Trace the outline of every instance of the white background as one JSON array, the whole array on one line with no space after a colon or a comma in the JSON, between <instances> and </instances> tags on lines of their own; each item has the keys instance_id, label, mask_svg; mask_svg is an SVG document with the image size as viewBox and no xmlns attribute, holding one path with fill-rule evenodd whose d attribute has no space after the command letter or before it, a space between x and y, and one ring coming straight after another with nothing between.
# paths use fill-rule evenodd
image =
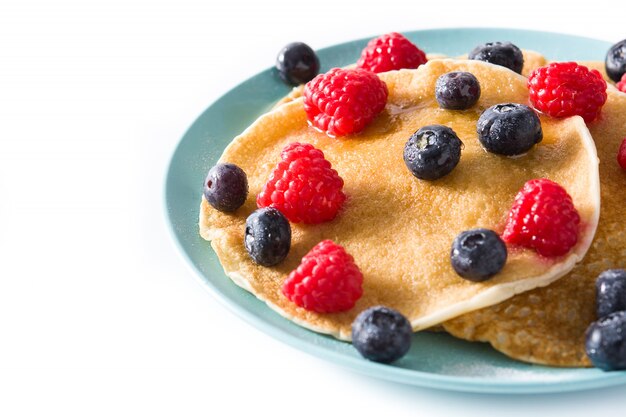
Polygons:
<instances>
[{"instance_id":1,"label":"white background","mask_svg":"<svg viewBox=\"0 0 626 417\"><path fill-rule=\"evenodd\" d=\"M302 40L317 48L386 32L457 26L494 26L558 31L617 41L626 37L621 6L612 12L598 2L575 7L542 1L452 2L393 2L290 1L285 3L225 1L0 1L0 416L149 416L254 415L412 415L550 415L565 412L570 416L587 416L623 406L626 387L563 395L521 396L469 395L414 388L361 376L293 349L274 340L235 317L200 287L177 253L167 231L162 208L163 177L171 153L189 124L214 100L241 81L273 64L277 51L289 41Z\"/></svg>"}]
</instances>

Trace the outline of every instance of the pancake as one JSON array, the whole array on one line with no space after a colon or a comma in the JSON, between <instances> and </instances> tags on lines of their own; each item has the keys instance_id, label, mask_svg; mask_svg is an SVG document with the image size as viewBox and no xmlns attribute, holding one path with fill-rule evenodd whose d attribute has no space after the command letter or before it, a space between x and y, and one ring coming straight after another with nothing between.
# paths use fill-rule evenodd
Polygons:
<instances>
[{"instance_id":1,"label":"pancake","mask_svg":"<svg viewBox=\"0 0 626 417\"><path fill-rule=\"evenodd\" d=\"M504 68L478 61L434 60L416 70L402 70L379 74L389 88L388 103L384 111L360 134L339 139L330 138L308 126L301 98L282 105L259 119L227 147L219 161L236 163L248 174L250 193L245 204L233 214L220 213L202 199L200 218L200 234L210 241L228 276L284 316L305 327L346 340L350 339L351 323L357 314L370 306L382 304L398 310L408 318L415 330L424 329L464 313L498 303L517 294L552 282L567 273L585 255L595 230L599 211L598 163L591 137L581 117L558 120L541 116L544 140L522 157L508 158L485 152L477 140L476 123L484 108L503 102L528 102L526 79ZM292 247L285 261L271 268L256 265L250 260L243 243L246 217L256 208L255 199L280 157L280 150L293 141L307 142L322 150L345 182L346 203L336 220L318 225L292 224ZM528 179L547 177L561 184L571 195L582 220L579 242L567 256L555 259L540 258L534 251L520 248L511 251L505 268L490 281L475 283L460 278L452 269L449 258L452 241L461 231L477 227L487 227L500 231L517 192ZM281 292L282 282L312 247L323 239L332 239L353 255L364 276L363 295L352 309L343 313L321 314L307 311L290 302ZM449 175L435 182L421 181L413 177L403 162L403 149L406 141L418 128L430 124L443 124L452 128L464 143L460 164ZM451 71L470 71L481 82L482 94L477 105L466 111L440 110L434 98L434 86L438 76Z\"/></svg>"},{"instance_id":2,"label":"pancake","mask_svg":"<svg viewBox=\"0 0 626 417\"><path fill-rule=\"evenodd\" d=\"M495 306L468 314L443 324L446 331L463 339L489 342L496 349L515 359L534 363L558 366L591 366L584 348L584 333L588 325L595 320L595 280L602 271L612 268L626 268L626 237L624 219L626 200L626 172L619 167L616 160L617 151L622 140L626 135L626 95L614 89L608 89L608 99L602 110L600 118L588 125L595 142L600 162L601 200L601 213L596 235L591 247L583 261L574 268L570 274L546 288L537 289L513 298Z\"/></svg>"}]
</instances>

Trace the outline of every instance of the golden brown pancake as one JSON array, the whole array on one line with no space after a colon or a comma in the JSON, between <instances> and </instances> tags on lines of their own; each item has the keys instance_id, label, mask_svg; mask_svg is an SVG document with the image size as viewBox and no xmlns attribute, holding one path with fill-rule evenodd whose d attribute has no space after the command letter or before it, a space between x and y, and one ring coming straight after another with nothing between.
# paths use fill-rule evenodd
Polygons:
<instances>
[{"instance_id":1,"label":"golden brown pancake","mask_svg":"<svg viewBox=\"0 0 626 417\"><path fill-rule=\"evenodd\" d=\"M620 143L626 135L626 95L609 88L607 102L603 108L600 118L588 125L595 142L600 162L601 202L601 213L596 235L591 247L584 259L564 278L545 288L540 288L512 298L498 305L468 314L444 323L445 329L455 336L466 339L489 342L498 350L515 359L535 363L559 366L590 366L584 347L584 333L588 325L595 320L595 280L602 271L612 268L626 268L626 172L619 167L616 156Z\"/></svg>"},{"instance_id":2,"label":"golden brown pancake","mask_svg":"<svg viewBox=\"0 0 626 417\"><path fill-rule=\"evenodd\" d=\"M308 126L301 98L283 105L263 116L228 146L220 160L237 164L247 173L250 190L246 203L234 215L215 211L203 198L200 216L200 231L203 238L210 240L228 276L284 316L307 328L349 340L352 321L359 312L373 305L385 305L400 311L408 318L415 330L424 329L461 314L500 302L522 292L551 283L568 272L587 250L597 224L599 197L596 155L592 140L581 118L557 119L541 117L544 140L522 157L508 158L486 152L479 144L476 133L476 123L481 112L491 105L506 102L527 102L526 79L504 68L478 61L434 60L416 70L394 71L380 75L390 89L388 103L384 111L360 134L337 139L330 138ZM292 248L285 261L276 267L264 267L253 264L244 247L243 240L246 218L256 208L255 199L280 157L280 151L287 144L296 141L310 143L321 149L345 182L346 203L336 220L318 225L292 224ZM476 227L486 227L501 231L503 222L517 192L528 179L547 177L563 185L570 194L581 216L583 225L578 243L567 256L555 259L541 258L532 250L518 248L510 251L505 268L491 280L481 283L466 281L454 272L449 261L451 243L459 232ZM290 302L281 292L283 281L311 248L324 239L332 239L353 255L364 276L363 295L354 308L343 313L321 314L307 311ZM448 176L433 182L417 180L403 163L403 148L408 138L419 128L430 124L443 124L452 128L464 143L460 164ZM434 98L434 87L438 76L451 71L470 71L477 77L483 89L478 104L466 111L440 110Z\"/></svg>"}]
</instances>

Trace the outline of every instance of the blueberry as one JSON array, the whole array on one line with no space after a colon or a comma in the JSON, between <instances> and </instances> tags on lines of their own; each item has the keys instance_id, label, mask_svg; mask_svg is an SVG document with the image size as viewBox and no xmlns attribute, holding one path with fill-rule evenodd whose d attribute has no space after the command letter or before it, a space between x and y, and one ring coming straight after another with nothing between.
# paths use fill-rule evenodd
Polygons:
<instances>
[{"instance_id":1,"label":"blueberry","mask_svg":"<svg viewBox=\"0 0 626 417\"><path fill-rule=\"evenodd\" d=\"M490 42L476 46L468 55L469 60L478 60L505 67L519 74L521 74L524 62L522 51L515 45L510 42Z\"/></svg>"},{"instance_id":2,"label":"blueberry","mask_svg":"<svg viewBox=\"0 0 626 417\"><path fill-rule=\"evenodd\" d=\"M257 209L246 219L246 224L244 241L245 247L254 262L264 266L272 266L277 264L284 260L290 250L291 242L291 228L289 223L285 216L278 210L270 207Z\"/></svg>"},{"instance_id":3,"label":"blueberry","mask_svg":"<svg viewBox=\"0 0 626 417\"><path fill-rule=\"evenodd\" d=\"M515 103L492 105L481 114L477 124L477 132L482 146L489 152L507 156L518 155L525 153L542 140L543 136L540 120L536 113L528 106Z\"/></svg>"},{"instance_id":4,"label":"blueberry","mask_svg":"<svg viewBox=\"0 0 626 417\"><path fill-rule=\"evenodd\" d=\"M408 320L400 313L392 309L381 306L376 306L365 310L357 316L352 325L352 343L359 353L364 357L372 361L384 363L390 363L396 361L407 353L411 345L412 337L412 328Z\"/></svg>"},{"instance_id":5,"label":"blueberry","mask_svg":"<svg viewBox=\"0 0 626 417\"><path fill-rule=\"evenodd\" d=\"M626 369L626 311L619 311L611 314L598 320L590 325L587 330L585 335L586 351L587 355L595 367L608 371L613 370L621 370Z\"/></svg>"},{"instance_id":6,"label":"blueberry","mask_svg":"<svg viewBox=\"0 0 626 417\"><path fill-rule=\"evenodd\" d=\"M460 233L453 242L451 252L451 264L455 271L462 277L470 281L479 282L485 281L501 271L505 264L507 259L507 249L505 244L496 232L491 230L482 228L477 228Z\"/></svg>"},{"instance_id":7,"label":"blueberry","mask_svg":"<svg viewBox=\"0 0 626 417\"><path fill-rule=\"evenodd\" d=\"M606 72L610 79L616 82L620 81L623 74L626 73L626 38L611 47L607 53L605 62L605 66Z\"/></svg>"},{"instance_id":8,"label":"blueberry","mask_svg":"<svg viewBox=\"0 0 626 417\"><path fill-rule=\"evenodd\" d=\"M241 168L234 164L226 163L220 163L210 169L204 183L204 195L207 201L215 208L220 211L227 212L233 212L243 205L247 197L248 191L248 186L247 177L245 173Z\"/></svg>"},{"instance_id":9,"label":"blueberry","mask_svg":"<svg viewBox=\"0 0 626 417\"><path fill-rule=\"evenodd\" d=\"M287 83L294 86L305 83L311 80L318 74L320 67L319 60L313 49L304 43L298 42L287 44L279 53L276 62L276 67L282 80Z\"/></svg>"},{"instance_id":10,"label":"blueberry","mask_svg":"<svg viewBox=\"0 0 626 417\"><path fill-rule=\"evenodd\" d=\"M450 173L456 166L459 162L460 158L462 143L456 134L451 128L440 125L429 125L421 128L412 135L406 143L404 149L404 159L405 163L414 176L420 179L427 180L436 180Z\"/></svg>"},{"instance_id":11,"label":"blueberry","mask_svg":"<svg viewBox=\"0 0 626 417\"><path fill-rule=\"evenodd\" d=\"M615 312L626 310L626 270L620 269L614 269L605 271L599 275L596 281L596 297L597 317L601 318Z\"/></svg>"},{"instance_id":12,"label":"blueberry","mask_svg":"<svg viewBox=\"0 0 626 417\"><path fill-rule=\"evenodd\" d=\"M451 72L442 75L437 79L435 89L435 96L438 103L441 108L453 110L461 110L470 108L477 102L480 96L481 92L480 84L475 76L468 72Z\"/></svg>"}]
</instances>

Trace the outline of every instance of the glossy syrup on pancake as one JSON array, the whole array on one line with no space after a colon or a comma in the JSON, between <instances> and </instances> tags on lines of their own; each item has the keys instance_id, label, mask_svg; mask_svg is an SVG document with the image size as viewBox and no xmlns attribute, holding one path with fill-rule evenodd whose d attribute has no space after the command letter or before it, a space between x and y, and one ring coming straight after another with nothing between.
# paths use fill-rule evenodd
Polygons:
<instances>
[{"instance_id":1,"label":"glossy syrup on pancake","mask_svg":"<svg viewBox=\"0 0 626 417\"><path fill-rule=\"evenodd\" d=\"M434 60L416 70L403 70L380 74L390 90L386 110L360 134L340 139L331 138L308 127L301 99L287 103L263 116L227 147L220 161L238 164L248 175L250 194L245 204L235 214L225 214L212 209L204 199L201 206L200 231L203 237L210 240L228 276L287 318L310 329L348 340L352 322L358 313L371 306L382 304L400 311L408 318L415 330L424 329L461 314L500 302L517 294L552 282L568 272L587 250L597 224L599 197L596 154L589 132L579 117L560 120L542 116L544 140L525 155L514 158L501 157L482 150L476 135L476 121L485 108L501 102L527 102L526 78L504 68L478 61ZM285 145L295 141L310 143L323 151L345 182L346 203L336 220L318 225L293 224L292 249L283 264L270 268L254 265L243 247L244 220L256 208L255 199L279 158L280 151ZM461 279L452 269L449 258L451 242L459 232L476 227L489 227L500 231L515 194L528 179L546 177L561 184L570 194L581 216L583 226L578 244L567 256L556 259L541 258L533 250L513 249L502 272L488 282L474 283ZM364 276L363 295L354 308L344 313L319 314L297 307L283 296L281 289L284 279L310 249L322 239L332 239L353 255ZM426 124L442 124L451 127L465 144L460 163L450 175L433 182L416 180L406 168L402 158L404 145L410 135ZM482 94L476 106L466 111L447 111L439 108L434 97L435 82L439 76L450 71L470 71L481 82Z\"/></svg>"},{"instance_id":2,"label":"glossy syrup on pancake","mask_svg":"<svg viewBox=\"0 0 626 417\"><path fill-rule=\"evenodd\" d=\"M550 286L519 295L493 307L473 312L444 323L445 330L460 338L489 342L498 350L515 359L535 363L559 366L591 366L585 353L584 333L588 325L595 320L595 280L600 273L607 269L626 268L626 239L624 217L626 202L626 172L620 168L616 160L617 151L621 142L626 135L626 94L608 88L608 99L603 108L599 119L588 124L596 145L600 161L601 211L597 232L590 249L582 262L575 267L568 275Z\"/></svg>"}]
</instances>

